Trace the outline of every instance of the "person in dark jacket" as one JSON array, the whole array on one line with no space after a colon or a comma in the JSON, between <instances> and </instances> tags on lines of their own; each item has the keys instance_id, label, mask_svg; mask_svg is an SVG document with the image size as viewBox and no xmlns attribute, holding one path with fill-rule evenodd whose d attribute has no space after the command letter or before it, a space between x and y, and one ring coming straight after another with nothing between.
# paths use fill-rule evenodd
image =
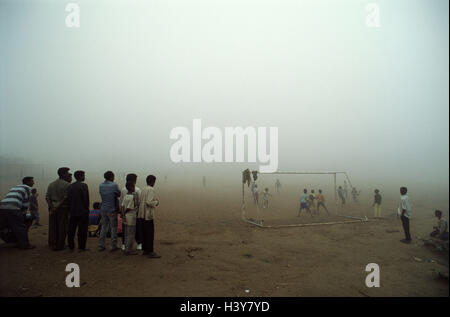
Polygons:
<instances>
[{"instance_id":1,"label":"person in dark jacket","mask_svg":"<svg viewBox=\"0 0 450 317\"><path fill-rule=\"evenodd\" d=\"M76 171L74 174L76 181L68 187L68 199L70 216L69 220L68 241L69 247L72 251L75 246L74 240L75 234L78 228L78 247L79 251L88 251L86 244L88 232L89 218L89 193L87 184L84 183L85 179L85 171Z\"/></svg>"}]
</instances>

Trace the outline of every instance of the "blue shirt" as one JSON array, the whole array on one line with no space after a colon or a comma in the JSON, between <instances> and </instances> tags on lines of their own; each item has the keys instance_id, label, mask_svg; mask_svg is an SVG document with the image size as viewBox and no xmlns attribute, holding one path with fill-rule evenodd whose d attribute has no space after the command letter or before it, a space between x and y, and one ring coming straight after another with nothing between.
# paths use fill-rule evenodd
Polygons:
<instances>
[{"instance_id":1,"label":"blue shirt","mask_svg":"<svg viewBox=\"0 0 450 317\"><path fill-rule=\"evenodd\" d=\"M89 225L99 225L101 217L101 213L100 210L94 210L96 209L92 210L91 210L89 214Z\"/></svg>"},{"instance_id":2,"label":"blue shirt","mask_svg":"<svg viewBox=\"0 0 450 317\"><path fill-rule=\"evenodd\" d=\"M99 185L99 189L100 195L102 199L101 207L100 211L106 211L110 212L116 210L116 202L117 198L120 194L119 186L115 183L110 181L105 181Z\"/></svg>"}]
</instances>

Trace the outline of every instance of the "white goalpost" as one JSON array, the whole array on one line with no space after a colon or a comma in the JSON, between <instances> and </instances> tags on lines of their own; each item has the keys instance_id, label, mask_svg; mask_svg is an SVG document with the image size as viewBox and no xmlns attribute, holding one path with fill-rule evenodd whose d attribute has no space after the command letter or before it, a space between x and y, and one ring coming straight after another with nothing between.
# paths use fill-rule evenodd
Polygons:
<instances>
[{"instance_id":1,"label":"white goalpost","mask_svg":"<svg viewBox=\"0 0 450 317\"><path fill-rule=\"evenodd\" d=\"M270 173L251 172L257 174L260 181L263 175L328 175L333 177L334 193L334 207L335 213L332 215L339 217L338 221L335 219L331 221L327 221L308 223L282 224L272 225L264 224L264 217L258 204L252 202L256 209L256 219L250 218L247 217L247 207L245 186L244 173L249 170L243 171L242 192L242 205L241 209L242 213L242 220L247 223L263 228L299 227L324 225L354 223L360 223L368 221L367 215L361 213L360 215L352 215L346 214L346 209L338 207L337 179L337 175L343 175L350 186L350 188L353 188L350 178L346 172L308 172L286 171L282 171ZM253 182L250 176L250 182Z\"/></svg>"}]
</instances>

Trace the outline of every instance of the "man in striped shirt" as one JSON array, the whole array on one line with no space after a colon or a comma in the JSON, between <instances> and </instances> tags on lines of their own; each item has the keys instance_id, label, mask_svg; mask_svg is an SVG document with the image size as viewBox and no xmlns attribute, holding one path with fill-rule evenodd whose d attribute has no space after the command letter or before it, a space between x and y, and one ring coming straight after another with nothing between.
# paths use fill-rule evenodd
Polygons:
<instances>
[{"instance_id":1,"label":"man in striped shirt","mask_svg":"<svg viewBox=\"0 0 450 317\"><path fill-rule=\"evenodd\" d=\"M0 223L7 225L13 232L18 242L18 247L21 249L33 249L35 246L30 245L28 237L28 230L25 224L25 214L29 206L29 201L31 193L31 188L34 184L34 177L25 177L22 181L22 185L18 185L10 189L10 190L4 199L0 201Z\"/></svg>"}]
</instances>

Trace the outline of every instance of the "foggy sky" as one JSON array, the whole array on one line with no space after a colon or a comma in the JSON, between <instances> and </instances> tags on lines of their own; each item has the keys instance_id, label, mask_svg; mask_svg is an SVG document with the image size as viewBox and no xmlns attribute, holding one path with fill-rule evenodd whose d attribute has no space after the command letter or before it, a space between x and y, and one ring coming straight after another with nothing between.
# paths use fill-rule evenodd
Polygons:
<instances>
[{"instance_id":1,"label":"foggy sky","mask_svg":"<svg viewBox=\"0 0 450 317\"><path fill-rule=\"evenodd\" d=\"M449 147L449 62L449 9L447 0L367 1L351 0L329 1L257 0L71 1L80 4L81 28L66 28L65 1L26 1L0 0L0 155L26 158L34 162L81 168L166 169L203 167L205 163L175 165L170 160L169 153L174 141L169 138L170 130L183 125L192 131L193 119L200 118L204 127L279 127L279 170L326 171L339 170L378 181L403 180L448 185ZM366 16L365 5L370 2L379 3L381 11L381 28L368 28L365 24ZM209 164L208 168L241 167L246 164Z\"/></svg>"}]
</instances>

